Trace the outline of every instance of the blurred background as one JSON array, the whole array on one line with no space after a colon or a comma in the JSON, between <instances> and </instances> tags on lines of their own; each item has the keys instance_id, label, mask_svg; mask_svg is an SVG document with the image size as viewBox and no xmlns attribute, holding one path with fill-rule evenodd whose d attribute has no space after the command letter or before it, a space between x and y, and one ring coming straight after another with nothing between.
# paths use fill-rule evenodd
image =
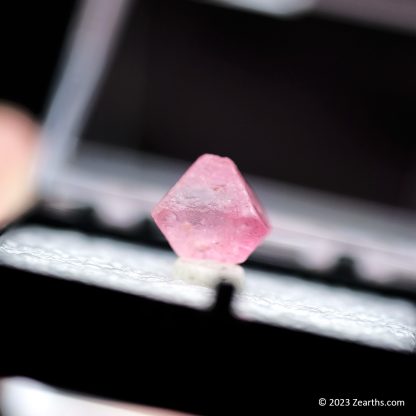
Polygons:
<instances>
[{"instance_id":1,"label":"blurred background","mask_svg":"<svg viewBox=\"0 0 416 416\"><path fill-rule=\"evenodd\" d=\"M314 9L312 1L229 2L259 6L258 13L213 6L209 2L169 1L142 1L134 8L129 26L124 35L125 43L115 58L116 63L110 72L85 137L111 144L117 136L119 144L191 161L204 152L229 155L244 171L295 184L411 209L416 208L416 160L414 110L416 103L416 65L415 22L409 22L408 31L392 22L351 21L345 16L327 16ZM285 10L296 4L313 10L301 15ZM412 2L399 1L406 6L416 15ZM366 6L356 1L356 14ZM347 7L348 1L334 1ZM390 10L383 10L387 19ZM403 9L403 18L410 19ZM263 9L271 14L259 14ZM401 8L397 3L390 8Z\"/></svg>"},{"instance_id":2,"label":"blurred background","mask_svg":"<svg viewBox=\"0 0 416 416\"><path fill-rule=\"evenodd\" d=\"M414 351L416 324L416 118L416 3L411 0L229 0L207 1L177 0L139 0L130 3L95 94L78 127L76 149L68 148L57 169L50 174L53 186L43 193L34 218L52 225L65 225L84 232L98 229L149 246L166 247L160 234L149 220L149 210L199 155L210 152L232 158L253 186L267 210L274 230L246 264L251 268L270 271L271 278L281 282L282 293L293 289L293 298L300 303L355 314L355 324L317 323L303 315L296 318L260 311L253 315L269 322L402 351ZM68 59L68 34L76 33L78 2L11 2L2 5L0 32L0 99L25 107L41 121L47 118ZM42 231L30 229L11 236L11 241L42 246L46 236L58 247L68 243ZM368 321L391 318L392 334L369 325L365 334L358 332L363 314L374 314ZM326 286L335 283L359 292L339 295L327 292ZM361 290L405 299L390 301L362 296ZM23 385L4 387L10 397L27 388ZM39 169L46 171L54 156L49 154ZM282 278L281 272L303 280L298 283ZM14 264L9 252L0 256L2 262ZM322 287L308 286L308 278ZM37 385L29 385L28 389L43 389Z\"/></svg>"},{"instance_id":3,"label":"blurred background","mask_svg":"<svg viewBox=\"0 0 416 416\"><path fill-rule=\"evenodd\" d=\"M73 101L66 104L81 108L74 130L69 122L55 123L61 137L78 136L76 158L68 144L62 158L54 147L40 165L45 172L51 165L59 165L59 169L50 169L54 189L47 199L74 201L93 207L100 219L113 226L126 228L147 218L150 209L196 157L204 153L214 153L231 157L249 178L267 209L273 226L278 232L272 234L258 254L270 261L307 262L306 266L330 267L341 257L353 258L366 276L378 274L377 279L414 280L416 225L416 155L414 110L416 102L416 8L412 1L400 0L393 5L390 1L296 0L229 1L145 0L129 2L118 1L112 5L130 4L98 85L86 109ZM78 2L67 2L26 5L6 3L0 41L4 57L1 70L0 97L24 106L41 119L50 113L52 99L69 61L68 34L76 32ZM67 92L89 90L89 69L97 59L91 56L91 62L75 73ZM92 22L81 38L98 31ZM72 113L62 104L58 114Z\"/></svg>"},{"instance_id":4,"label":"blurred background","mask_svg":"<svg viewBox=\"0 0 416 416\"><path fill-rule=\"evenodd\" d=\"M415 55L416 9L412 1L322 1L305 0L221 1L216 2L143 0L133 3L119 44L82 138L98 142L120 145L190 161L205 152L224 154L234 159L243 171L291 183L413 210L416 206L416 163L414 109L416 100ZM2 63L0 89L2 99L18 102L39 116L43 115L68 24L76 3L62 1L58 6L51 2L23 6L18 2L6 2L1 30Z\"/></svg>"}]
</instances>

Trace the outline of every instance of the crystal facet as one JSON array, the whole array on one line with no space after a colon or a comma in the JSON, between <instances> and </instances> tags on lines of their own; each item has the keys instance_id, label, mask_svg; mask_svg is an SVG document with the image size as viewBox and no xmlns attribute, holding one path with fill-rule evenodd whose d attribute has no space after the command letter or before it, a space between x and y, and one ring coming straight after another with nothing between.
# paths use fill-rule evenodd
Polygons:
<instances>
[{"instance_id":1,"label":"crystal facet","mask_svg":"<svg viewBox=\"0 0 416 416\"><path fill-rule=\"evenodd\" d=\"M198 158L179 180L152 210L152 217L178 256L192 259L213 260L226 263L243 263L261 242L270 229L266 216L258 200L232 160L228 158L209 154L204 154Z\"/></svg>"}]
</instances>

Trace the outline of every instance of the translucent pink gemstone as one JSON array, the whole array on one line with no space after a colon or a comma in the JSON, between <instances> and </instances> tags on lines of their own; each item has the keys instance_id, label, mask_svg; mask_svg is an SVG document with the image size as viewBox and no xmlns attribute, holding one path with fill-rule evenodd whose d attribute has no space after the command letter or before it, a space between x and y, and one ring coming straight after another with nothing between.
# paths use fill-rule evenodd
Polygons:
<instances>
[{"instance_id":1,"label":"translucent pink gemstone","mask_svg":"<svg viewBox=\"0 0 416 416\"><path fill-rule=\"evenodd\" d=\"M198 158L179 180L155 207L151 215L177 255L185 258L214 260L227 263L243 263L261 242L269 231L270 227L264 212L258 200L232 160L228 158L209 154L205 154Z\"/></svg>"}]
</instances>

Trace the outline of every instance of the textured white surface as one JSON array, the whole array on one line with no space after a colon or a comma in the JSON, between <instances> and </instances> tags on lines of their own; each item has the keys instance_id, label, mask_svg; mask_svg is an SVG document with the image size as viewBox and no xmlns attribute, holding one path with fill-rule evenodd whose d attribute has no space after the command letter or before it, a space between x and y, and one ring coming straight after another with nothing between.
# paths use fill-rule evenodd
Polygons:
<instances>
[{"instance_id":1,"label":"textured white surface","mask_svg":"<svg viewBox=\"0 0 416 416\"><path fill-rule=\"evenodd\" d=\"M26 227L8 231L0 240L0 262L29 270L147 296L157 299L198 308L206 308L213 302L214 290L189 283L173 278L173 265L176 259L173 253L140 245L129 244L110 239L91 237L80 233L36 227ZM410 302L312 282L275 273L263 272L245 267L246 281L245 289L235 298L234 311L238 317L285 326L397 350L415 351L416 309Z\"/></svg>"},{"instance_id":2,"label":"textured white surface","mask_svg":"<svg viewBox=\"0 0 416 416\"><path fill-rule=\"evenodd\" d=\"M248 176L249 181L265 208L273 230L253 255L273 262L277 258L294 261L304 267L320 271L332 268L341 256L347 256L353 259L362 278L378 282L405 282L414 287L416 280L416 214L410 212L351 199L261 178ZM115 149L91 145L83 148L75 165L69 167L58 179L59 186L54 189L54 200L69 204L76 202L93 208L99 220L113 227L128 228L149 217L150 211L183 173L188 165L186 163L140 153L115 151Z\"/></svg>"}]
</instances>

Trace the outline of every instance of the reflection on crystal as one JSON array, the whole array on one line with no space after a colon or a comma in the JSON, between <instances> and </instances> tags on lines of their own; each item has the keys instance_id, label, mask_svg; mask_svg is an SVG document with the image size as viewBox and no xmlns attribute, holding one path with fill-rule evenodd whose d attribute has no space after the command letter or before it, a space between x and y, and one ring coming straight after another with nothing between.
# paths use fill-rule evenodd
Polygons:
<instances>
[{"instance_id":1,"label":"reflection on crystal","mask_svg":"<svg viewBox=\"0 0 416 416\"><path fill-rule=\"evenodd\" d=\"M270 229L266 216L258 200L232 160L214 155L205 154L199 158L194 163L152 211L152 216L174 250L180 257L204 260L213 260L226 263L243 263L262 241Z\"/></svg>"}]
</instances>

